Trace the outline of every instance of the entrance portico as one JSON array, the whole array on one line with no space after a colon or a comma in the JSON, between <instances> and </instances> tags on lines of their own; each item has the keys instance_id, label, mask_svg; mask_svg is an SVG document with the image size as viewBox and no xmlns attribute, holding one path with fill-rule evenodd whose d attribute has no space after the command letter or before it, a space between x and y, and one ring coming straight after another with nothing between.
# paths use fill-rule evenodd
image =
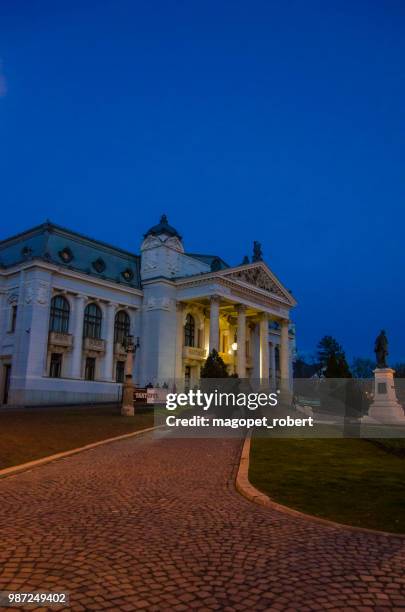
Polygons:
<instances>
[{"instance_id":1,"label":"entrance portico","mask_svg":"<svg viewBox=\"0 0 405 612\"><path fill-rule=\"evenodd\" d=\"M262 261L213 274L203 275L199 278L187 279L177 281L177 307L183 315L177 320L177 337L184 339L185 344L182 351L182 358L177 354L177 378L182 379L186 368L191 368L191 379L199 379L199 369L212 349L216 349L232 373L236 373L241 378L259 379L262 384L280 385L284 388L290 388L291 368L291 335L289 331L289 311L295 304L294 299L276 280ZM193 333L194 346L187 346L190 342L190 335L186 336L184 330L186 325L190 325L191 317L198 323L200 334ZM278 365L276 355L277 349L279 354ZM272 330L268 328L272 322Z\"/></svg>"}]
</instances>

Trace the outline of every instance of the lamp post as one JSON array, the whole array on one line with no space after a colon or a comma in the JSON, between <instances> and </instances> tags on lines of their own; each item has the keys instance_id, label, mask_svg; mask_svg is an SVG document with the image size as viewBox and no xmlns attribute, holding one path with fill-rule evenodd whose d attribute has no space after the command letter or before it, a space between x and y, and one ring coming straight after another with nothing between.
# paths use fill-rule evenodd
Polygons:
<instances>
[{"instance_id":1,"label":"lamp post","mask_svg":"<svg viewBox=\"0 0 405 612\"><path fill-rule=\"evenodd\" d=\"M125 365L125 379L123 385L122 403L121 410L121 415L126 416L134 416L134 386L132 376L135 355L138 347L139 349L139 339L138 337L135 345L133 335L128 335L124 340L124 344L127 354Z\"/></svg>"}]
</instances>

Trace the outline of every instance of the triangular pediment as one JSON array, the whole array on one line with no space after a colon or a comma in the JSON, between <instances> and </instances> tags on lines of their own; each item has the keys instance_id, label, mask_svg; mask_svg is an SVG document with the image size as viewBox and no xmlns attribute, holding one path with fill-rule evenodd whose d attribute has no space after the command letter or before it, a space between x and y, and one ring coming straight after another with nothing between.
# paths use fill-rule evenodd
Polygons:
<instances>
[{"instance_id":1,"label":"triangular pediment","mask_svg":"<svg viewBox=\"0 0 405 612\"><path fill-rule=\"evenodd\" d=\"M291 294L279 281L264 262L258 262L253 264L248 264L234 268L221 272L221 276L247 284L276 296L292 305L295 305L295 300Z\"/></svg>"}]
</instances>

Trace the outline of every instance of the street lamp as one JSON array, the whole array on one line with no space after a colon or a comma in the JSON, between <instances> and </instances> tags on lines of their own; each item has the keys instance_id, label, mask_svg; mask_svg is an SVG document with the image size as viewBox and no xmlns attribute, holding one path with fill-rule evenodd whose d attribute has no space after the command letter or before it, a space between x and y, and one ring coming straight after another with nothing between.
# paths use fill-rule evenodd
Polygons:
<instances>
[{"instance_id":1,"label":"street lamp","mask_svg":"<svg viewBox=\"0 0 405 612\"><path fill-rule=\"evenodd\" d=\"M234 336L234 341L231 346L233 351L237 351L238 347L237 341L237 337L236 332Z\"/></svg>"},{"instance_id":2,"label":"street lamp","mask_svg":"<svg viewBox=\"0 0 405 612\"><path fill-rule=\"evenodd\" d=\"M134 386L132 380L132 376L135 353L139 346L139 337L137 337L135 344L133 335L129 334L124 338L124 346L127 353L127 356L125 364L125 378L123 388L121 414L125 416L134 416Z\"/></svg>"}]
</instances>

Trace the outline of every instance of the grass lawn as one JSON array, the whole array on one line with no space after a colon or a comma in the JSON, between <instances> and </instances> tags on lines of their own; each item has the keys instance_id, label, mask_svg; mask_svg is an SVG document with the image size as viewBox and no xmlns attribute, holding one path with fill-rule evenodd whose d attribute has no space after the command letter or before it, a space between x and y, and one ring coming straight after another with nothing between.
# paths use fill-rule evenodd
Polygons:
<instances>
[{"instance_id":1,"label":"grass lawn","mask_svg":"<svg viewBox=\"0 0 405 612\"><path fill-rule=\"evenodd\" d=\"M28 408L23 411L8 412L0 412L0 469L23 463L46 456L75 448L97 441L153 426L153 411L147 412L139 412L133 417L122 417L118 407L105 406L93 407L49 408Z\"/></svg>"},{"instance_id":2,"label":"grass lawn","mask_svg":"<svg viewBox=\"0 0 405 612\"><path fill-rule=\"evenodd\" d=\"M397 452L399 447L405 448L405 439L385 445L357 439L281 439L256 437L252 440L249 477L251 483L275 501L303 512L350 525L392 532L405 533L405 456Z\"/></svg>"}]
</instances>

